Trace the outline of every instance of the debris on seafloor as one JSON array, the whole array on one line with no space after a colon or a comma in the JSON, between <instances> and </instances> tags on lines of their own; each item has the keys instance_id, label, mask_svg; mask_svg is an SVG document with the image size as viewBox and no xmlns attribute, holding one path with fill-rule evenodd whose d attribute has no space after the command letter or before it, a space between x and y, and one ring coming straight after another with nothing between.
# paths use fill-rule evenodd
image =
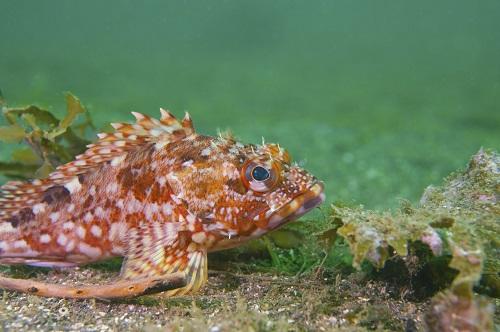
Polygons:
<instances>
[{"instance_id":1,"label":"debris on seafloor","mask_svg":"<svg viewBox=\"0 0 500 332\"><path fill-rule=\"evenodd\" d=\"M446 275L445 268L456 270L449 289L434 296L429 310L426 316L426 326L429 331L484 331L493 330L493 304L485 297L475 294L474 287L478 285L481 292L499 298L500 244L500 210L497 204L500 187L500 156L495 152L481 149L470 161L468 167L464 172L452 174L441 187L427 187L417 208L405 203L398 213L380 213L359 208L333 207L333 220L339 226L338 233L348 242L353 254L353 267L360 268L364 259L380 270L390 258L397 256L405 258L411 257L418 262L413 269L417 270L422 268L436 257L448 257L447 264L434 267L442 270L435 273ZM415 248L423 243L429 247L431 253L423 254L419 256ZM429 278L428 283L438 282Z\"/></svg>"}]
</instances>

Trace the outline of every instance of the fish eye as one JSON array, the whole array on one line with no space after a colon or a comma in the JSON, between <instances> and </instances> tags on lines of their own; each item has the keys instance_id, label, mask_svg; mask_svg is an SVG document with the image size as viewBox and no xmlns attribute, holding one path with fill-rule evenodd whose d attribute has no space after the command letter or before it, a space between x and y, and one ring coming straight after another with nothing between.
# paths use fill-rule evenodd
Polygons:
<instances>
[{"instance_id":1,"label":"fish eye","mask_svg":"<svg viewBox=\"0 0 500 332\"><path fill-rule=\"evenodd\" d=\"M241 171L241 179L246 188L252 190L257 193L264 193L273 190L280 179L281 167L278 163L272 161L254 160L250 160L245 163Z\"/></svg>"},{"instance_id":2,"label":"fish eye","mask_svg":"<svg viewBox=\"0 0 500 332\"><path fill-rule=\"evenodd\" d=\"M251 173L254 180L258 181L262 181L261 182L266 180L269 179L270 175L270 171L265 168L261 166L257 166L255 167L254 167Z\"/></svg>"}]
</instances>

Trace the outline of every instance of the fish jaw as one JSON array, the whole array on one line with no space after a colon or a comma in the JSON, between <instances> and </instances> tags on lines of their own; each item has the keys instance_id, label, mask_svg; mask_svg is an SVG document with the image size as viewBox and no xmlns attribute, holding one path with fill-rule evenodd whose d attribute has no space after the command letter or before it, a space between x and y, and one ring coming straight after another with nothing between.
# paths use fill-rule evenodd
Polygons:
<instances>
[{"instance_id":1,"label":"fish jaw","mask_svg":"<svg viewBox=\"0 0 500 332\"><path fill-rule=\"evenodd\" d=\"M322 182L315 182L308 190L294 198L287 204L273 213L270 217L268 224L265 228L257 228L249 236L238 236L220 239L209 251L212 252L233 248L241 245L250 240L258 238L274 230L291 221L299 218L308 212L317 207L325 201L324 186Z\"/></svg>"},{"instance_id":2,"label":"fish jaw","mask_svg":"<svg viewBox=\"0 0 500 332\"><path fill-rule=\"evenodd\" d=\"M304 193L296 197L290 202L278 210L270 217L266 232L271 231L290 221L295 220L299 218L308 212L317 207L325 201L324 186L322 182L316 182Z\"/></svg>"}]
</instances>

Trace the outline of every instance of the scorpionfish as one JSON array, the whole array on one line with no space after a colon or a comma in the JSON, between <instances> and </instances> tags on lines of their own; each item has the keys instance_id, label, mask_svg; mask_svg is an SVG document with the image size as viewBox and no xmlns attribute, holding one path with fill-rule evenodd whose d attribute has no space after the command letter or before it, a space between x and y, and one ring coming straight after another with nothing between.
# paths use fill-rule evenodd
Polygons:
<instances>
[{"instance_id":1,"label":"scorpionfish","mask_svg":"<svg viewBox=\"0 0 500 332\"><path fill-rule=\"evenodd\" d=\"M133 112L136 120L135 124L114 123L115 132L98 134L99 139L73 161L60 166L46 178L26 182L12 181L0 187L0 264L24 264L46 267L69 267L119 256L124 257L120 277L127 280L167 275L176 272L185 272L187 286L171 291L170 295L194 293L207 282L207 252L234 247L265 234L313 209L324 201L323 184L307 171L292 162L288 153L277 144L245 145L226 135L211 137L196 133L188 113L180 122L168 111L161 109L161 120Z\"/></svg>"}]
</instances>

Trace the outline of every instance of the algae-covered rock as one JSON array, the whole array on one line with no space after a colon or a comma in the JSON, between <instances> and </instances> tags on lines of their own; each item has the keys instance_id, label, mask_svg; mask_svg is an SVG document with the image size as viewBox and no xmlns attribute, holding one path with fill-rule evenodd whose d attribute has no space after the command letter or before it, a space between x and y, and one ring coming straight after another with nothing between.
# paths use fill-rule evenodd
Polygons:
<instances>
[{"instance_id":1,"label":"algae-covered rock","mask_svg":"<svg viewBox=\"0 0 500 332\"><path fill-rule=\"evenodd\" d=\"M407 256L409 243L419 240L427 244L431 249L435 255L439 255L443 249L443 241L431 224L434 220L434 217L420 211L416 211L410 215L400 212L395 214L374 212L357 208L341 208L339 209L334 207L333 210L334 215L342 220L343 226L338 229L338 233L345 238L348 242L354 255L353 266L359 268L363 260L368 260L378 268L382 268L389 257L390 250L394 250L395 253L400 256Z\"/></svg>"},{"instance_id":2,"label":"algae-covered rock","mask_svg":"<svg viewBox=\"0 0 500 332\"><path fill-rule=\"evenodd\" d=\"M450 266L462 272L453 283L456 288L461 282L469 282L465 279L470 275L481 273L479 265L482 265L482 285L488 288L489 295L500 298L500 278L499 274L500 268L500 209L498 202L500 195L500 156L495 152L488 152L481 149L477 154L473 156L465 172L455 174L449 177L441 188L433 187L428 187L421 198L420 204L422 208L431 211L445 211L457 218L457 222L450 229L447 235L453 250L453 259Z\"/></svg>"},{"instance_id":3,"label":"algae-covered rock","mask_svg":"<svg viewBox=\"0 0 500 332\"><path fill-rule=\"evenodd\" d=\"M486 151L482 149L470 159L467 169L463 172L457 172L448 177L445 181L444 185L440 187L429 186L425 191L420 201L421 206L430 210L442 208L456 213L465 212L482 214L489 213L499 215L500 208L497 204L500 192L500 157L496 151Z\"/></svg>"},{"instance_id":4,"label":"algae-covered rock","mask_svg":"<svg viewBox=\"0 0 500 332\"><path fill-rule=\"evenodd\" d=\"M494 306L482 297L472 298L472 299L459 296L450 291L437 294L433 299L429 310L425 317L426 329L433 332L444 332L467 331L471 332L492 331L494 324L493 320Z\"/></svg>"},{"instance_id":5,"label":"algae-covered rock","mask_svg":"<svg viewBox=\"0 0 500 332\"><path fill-rule=\"evenodd\" d=\"M412 207L407 204L397 213L382 213L355 208L333 207L333 218L342 220L342 225L337 232L347 240L354 256L353 265L358 268L365 259L381 269L389 258L395 256L407 257L409 248L420 242L426 244L435 256L450 256L449 267L458 272L450 286L450 291L435 298L430 315L436 315L435 320L453 326L461 319L461 314L467 314L471 326L475 326L475 320L480 318L479 312L491 318L491 310L486 310L488 306L474 297L473 288L482 277L481 285L490 296L499 297L500 245L500 210L497 204L500 190L499 159L497 152L480 150L471 160L465 171L456 173L447 178L441 187L430 186L426 189L418 207ZM418 257L420 267L433 259L433 255ZM480 325L484 328L490 325Z\"/></svg>"}]
</instances>

